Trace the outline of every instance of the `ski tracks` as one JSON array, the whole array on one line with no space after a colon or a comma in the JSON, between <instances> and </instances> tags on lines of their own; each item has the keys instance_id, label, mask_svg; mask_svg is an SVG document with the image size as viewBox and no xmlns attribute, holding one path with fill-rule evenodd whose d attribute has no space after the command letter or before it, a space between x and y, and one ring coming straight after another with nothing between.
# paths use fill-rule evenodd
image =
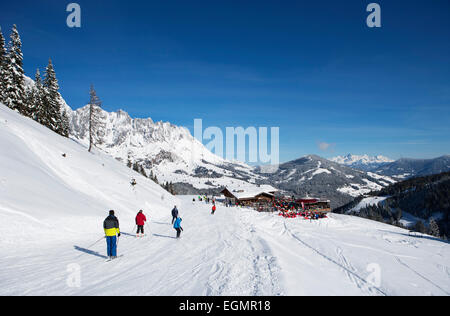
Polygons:
<instances>
[{"instance_id":1,"label":"ski tracks","mask_svg":"<svg viewBox=\"0 0 450 316\"><path fill-rule=\"evenodd\" d=\"M308 248L321 257L340 268L345 274L350 281L357 287L365 293L372 295L378 295L387 296L387 294L381 289L371 284L364 278L357 274L357 270L352 266L344 255L343 250L339 247L336 248L336 252L338 259L336 260L318 250L304 241L296 235L287 227L286 223L284 223L284 227L286 232L293 238L298 242Z\"/></svg>"},{"instance_id":2,"label":"ski tracks","mask_svg":"<svg viewBox=\"0 0 450 316\"><path fill-rule=\"evenodd\" d=\"M227 227L223 227L225 231L220 231L218 238L221 242L221 255L217 258L211 270L211 274L207 284L206 295L242 295L251 296L274 295L282 295L283 291L279 286L279 268L275 259L267 243L259 237L253 225L249 223L245 217L238 213L234 225L227 225Z\"/></svg>"},{"instance_id":3,"label":"ski tracks","mask_svg":"<svg viewBox=\"0 0 450 316\"><path fill-rule=\"evenodd\" d=\"M450 296L450 293L423 275L414 269L397 257L396 258L397 262L408 269L421 278L432 285L437 288L448 296Z\"/></svg>"}]
</instances>

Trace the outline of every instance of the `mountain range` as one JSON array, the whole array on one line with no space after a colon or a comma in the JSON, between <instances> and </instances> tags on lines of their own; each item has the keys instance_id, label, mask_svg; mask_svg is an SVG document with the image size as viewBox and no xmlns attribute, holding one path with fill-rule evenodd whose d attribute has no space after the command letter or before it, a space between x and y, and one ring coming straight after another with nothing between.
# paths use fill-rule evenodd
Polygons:
<instances>
[{"instance_id":1,"label":"mountain range","mask_svg":"<svg viewBox=\"0 0 450 316\"><path fill-rule=\"evenodd\" d=\"M397 162L380 155L375 157L350 155L328 160L315 155L311 155L281 164L269 173L266 167L252 167L238 161L229 161L212 153L200 142L192 136L188 129L165 122L155 122L150 118L143 119L130 117L126 112L120 110L116 112L101 111L107 125L104 131L104 143L97 147L125 164L132 165L137 163L149 174L155 175L159 183L172 182L177 194L217 193L222 187L243 188L255 187L264 184L270 184L279 189L286 195L306 196L307 195L330 199L333 208L344 205L356 197L382 188L404 178L450 170L449 156L431 160L402 159ZM70 137L83 144L88 145L88 106L69 112L70 124Z\"/></svg>"},{"instance_id":2,"label":"mountain range","mask_svg":"<svg viewBox=\"0 0 450 316\"><path fill-rule=\"evenodd\" d=\"M331 161L351 167L357 169L367 171L371 171L384 165L388 163L394 162L394 160L381 155L374 156L364 155L357 155L349 154L345 156L338 156L330 159Z\"/></svg>"},{"instance_id":3,"label":"mountain range","mask_svg":"<svg viewBox=\"0 0 450 316\"><path fill-rule=\"evenodd\" d=\"M265 173L263 168L258 170L260 174L265 175L266 179L274 186L284 191L288 194L294 194L297 196L311 196L330 199L332 208L340 206L347 203L357 196L378 190L395 182L392 178L351 168L315 155L310 155L299 159L285 163L280 165L277 171L269 174Z\"/></svg>"},{"instance_id":4,"label":"mountain range","mask_svg":"<svg viewBox=\"0 0 450 316\"><path fill-rule=\"evenodd\" d=\"M143 119L133 119L125 111L111 112L101 111L106 123L104 131L104 143L97 147L122 162L129 165L138 163L148 174L152 173L160 183L173 182L177 194L191 194L216 192L218 188L227 186L240 187L246 187L264 181L262 177L254 172L253 168L237 161L228 161L212 153L201 143L191 135L188 129L165 122L154 122L151 118ZM70 137L86 145L88 141L89 111L87 106L70 113Z\"/></svg>"},{"instance_id":5,"label":"mountain range","mask_svg":"<svg viewBox=\"0 0 450 316\"><path fill-rule=\"evenodd\" d=\"M386 175L398 180L402 180L414 177L431 175L450 171L450 155L446 155L437 158L431 159L417 159L403 158L396 161L390 163L384 164L372 170L372 172L382 175Z\"/></svg>"},{"instance_id":6,"label":"mountain range","mask_svg":"<svg viewBox=\"0 0 450 316\"><path fill-rule=\"evenodd\" d=\"M338 156L330 159L330 160L356 169L374 173L384 176L388 176L398 181L414 177L425 176L445 172L450 170L450 155L447 155L431 159L419 159L403 158L395 161L386 157L380 155L372 157L365 155L354 155L350 154L346 156Z\"/></svg>"},{"instance_id":7,"label":"mountain range","mask_svg":"<svg viewBox=\"0 0 450 316\"><path fill-rule=\"evenodd\" d=\"M218 193L222 187L231 187L236 189L254 187L263 184L270 184L281 190L285 195L310 196L330 199L333 208L344 205L359 195L383 188L395 182L406 178L450 171L450 155L434 159L402 159L395 161L381 155L373 157L366 155L355 155L339 156L328 160L315 155L310 155L278 165L270 172L266 172L274 166L252 167L238 161L229 161L212 153L200 142L192 136L188 129L165 122L155 122L150 118L132 118L125 111L109 112L102 110L102 114L105 120L104 141L98 148L126 165L139 164L148 175L152 174L161 183L173 183L176 194ZM70 124L70 138L87 146L88 142L88 106L73 111L61 96L60 101L63 108L68 112ZM25 77L26 84L30 88L34 83L32 79Z\"/></svg>"}]
</instances>

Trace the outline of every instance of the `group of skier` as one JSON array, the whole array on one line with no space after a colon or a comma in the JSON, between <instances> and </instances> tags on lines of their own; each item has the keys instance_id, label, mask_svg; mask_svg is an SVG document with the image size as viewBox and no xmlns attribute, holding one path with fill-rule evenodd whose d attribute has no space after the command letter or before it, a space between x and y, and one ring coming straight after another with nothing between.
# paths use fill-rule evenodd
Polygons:
<instances>
[{"instance_id":1,"label":"group of skier","mask_svg":"<svg viewBox=\"0 0 450 316\"><path fill-rule=\"evenodd\" d=\"M118 239L121 235L119 221L115 214L114 210L110 210L108 217L104 220L103 225L106 240L107 248L107 255L109 260L117 259L117 249ZM173 227L176 231L176 239L180 238L183 229L181 225L182 218L179 216L179 212L178 210L176 205L172 211L172 223ZM141 209L136 216L135 221L137 229L136 237L144 237L144 227L147 221L148 220Z\"/></svg>"}]
</instances>

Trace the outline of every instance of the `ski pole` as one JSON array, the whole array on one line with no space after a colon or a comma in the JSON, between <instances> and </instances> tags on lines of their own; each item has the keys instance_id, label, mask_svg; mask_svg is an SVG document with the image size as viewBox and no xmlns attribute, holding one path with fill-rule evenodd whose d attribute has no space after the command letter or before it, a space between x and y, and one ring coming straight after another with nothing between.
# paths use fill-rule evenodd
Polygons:
<instances>
[{"instance_id":1,"label":"ski pole","mask_svg":"<svg viewBox=\"0 0 450 316\"><path fill-rule=\"evenodd\" d=\"M118 247L120 238L121 237L117 236L116 249L116 254L118 251Z\"/></svg>"},{"instance_id":2,"label":"ski pole","mask_svg":"<svg viewBox=\"0 0 450 316\"><path fill-rule=\"evenodd\" d=\"M101 238L91 245L86 248L88 249L94 246L98 243L103 239L106 237L104 236L101 237Z\"/></svg>"},{"instance_id":3,"label":"ski pole","mask_svg":"<svg viewBox=\"0 0 450 316\"><path fill-rule=\"evenodd\" d=\"M102 237L94 243L86 248L87 250L91 250L88 248L92 248L94 246L106 237L107 236L104 236ZM82 256L82 255L86 253L83 253L76 258L78 258Z\"/></svg>"}]
</instances>

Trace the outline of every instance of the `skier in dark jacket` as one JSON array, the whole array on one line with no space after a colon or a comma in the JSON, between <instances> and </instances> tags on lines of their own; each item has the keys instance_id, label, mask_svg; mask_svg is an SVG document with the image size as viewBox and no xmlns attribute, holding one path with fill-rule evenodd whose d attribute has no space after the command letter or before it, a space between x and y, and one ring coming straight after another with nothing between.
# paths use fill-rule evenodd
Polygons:
<instances>
[{"instance_id":1,"label":"skier in dark jacket","mask_svg":"<svg viewBox=\"0 0 450 316\"><path fill-rule=\"evenodd\" d=\"M177 208L177 206L174 206L173 210L172 211L172 225L177 218L179 214L179 212Z\"/></svg>"},{"instance_id":2,"label":"skier in dark jacket","mask_svg":"<svg viewBox=\"0 0 450 316\"><path fill-rule=\"evenodd\" d=\"M183 228L181 227L181 223L182 219L179 217L177 217L175 221L173 228L174 226L174 228L177 232L177 238L180 238L181 232L182 230L183 232Z\"/></svg>"},{"instance_id":3,"label":"skier in dark jacket","mask_svg":"<svg viewBox=\"0 0 450 316\"><path fill-rule=\"evenodd\" d=\"M107 246L107 254L109 258L109 259L113 259L117 258L117 237L120 237L119 221L115 215L113 210L111 210L110 212L109 210L109 215L104 221L103 225L106 238Z\"/></svg>"}]
</instances>

